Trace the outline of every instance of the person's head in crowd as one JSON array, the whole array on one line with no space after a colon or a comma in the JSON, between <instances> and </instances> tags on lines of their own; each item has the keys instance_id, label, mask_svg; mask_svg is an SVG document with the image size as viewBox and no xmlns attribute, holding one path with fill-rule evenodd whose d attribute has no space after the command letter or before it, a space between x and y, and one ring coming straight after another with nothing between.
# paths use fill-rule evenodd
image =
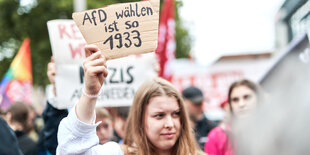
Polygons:
<instances>
[{"instance_id":1,"label":"person's head in crowd","mask_svg":"<svg viewBox=\"0 0 310 155\"><path fill-rule=\"evenodd\" d=\"M261 90L259 86L255 83L249 80L245 79L243 80L237 81L231 84L231 85L228 92L228 101L231 113L235 116L243 116L244 114L248 114L249 111L253 109L259 103L262 98L261 97Z\"/></svg>"},{"instance_id":2,"label":"person's head in crowd","mask_svg":"<svg viewBox=\"0 0 310 155\"><path fill-rule=\"evenodd\" d=\"M147 82L146 82L140 87L136 93L133 104L130 110L124 143L128 146L136 146L137 153L142 155L157 154L160 152L169 152L169 154L197 154L200 150L191 131L188 117L185 108L184 102L181 95L178 92L170 83L165 80L158 78Z\"/></svg>"},{"instance_id":3,"label":"person's head in crowd","mask_svg":"<svg viewBox=\"0 0 310 155\"><path fill-rule=\"evenodd\" d=\"M56 86L55 81L56 69L56 65L54 61L54 59L55 58L51 57L51 60L48 64L47 70L47 74L50 84L51 82L53 92L56 97Z\"/></svg>"},{"instance_id":4,"label":"person's head in crowd","mask_svg":"<svg viewBox=\"0 0 310 155\"><path fill-rule=\"evenodd\" d=\"M11 128L15 131L24 131L27 129L28 123L28 119L29 111L27 105L21 102L18 102L14 103L7 109L6 114L6 120Z\"/></svg>"},{"instance_id":5,"label":"person's head in crowd","mask_svg":"<svg viewBox=\"0 0 310 155\"><path fill-rule=\"evenodd\" d=\"M124 140L125 135L125 131L127 124L127 120L129 112L130 107L126 106L127 107L117 107L115 108L114 121L114 129L117 135L116 135L118 139L114 139L119 142L120 140L121 142L123 138Z\"/></svg>"},{"instance_id":6,"label":"person's head in crowd","mask_svg":"<svg viewBox=\"0 0 310 155\"><path fill-rule=\"evenodd\" d=\"M27 127L26 125L25 132L27 133L31 131L32 130L34 130L35 125L35 121L37 114L33 106L31 105L26 104L28 105L26 105L28 109L28 110Z\"/></svg>"},{"instance_id":7,"label":"person's head in crowd","mask_svg":"<svg viewBox=\"0 0 310 155\"><path fill-rule=\"evenodd\" d=\"M182 91L182 95L186 106L186 110L189 114L191 122L191 127L194 131L196 140L199 144L200 148L203 149L207 138L208 133L215 127L215 124L206 117L204 113L203 107L204 97L202 92L199 88L192 86L186 88Z\"/></svg>"},{"instance_id":8,"label":"person's head in crowd","mask_svg":"<svg viewBox=\"0 0 310 155\"><path fill-rule=\"evenodd\" d=\"M183 96L186 107L187 111L188 110L191 120L195 122L201 119L203 114L203 107L202 109L204 97L202 92L199 88L192 86L189 87L185 88L182 92L182 96Z\"/></svg>"},{"instance_id":9,"label":"person's head in crowd","mask_svg":"<svg viewBox=\"0 0 310 155\"><path fill-rule=\"evenodd\" d=\"M103 122L99 124L96 129L97 136L99 137L99 143L102 144L103 144L109 141L113 138L113 127L112 118L108 111L106 109L102 108L96 108L96 122L102 121L100 122Z\"/></svg>"}]
</instances>

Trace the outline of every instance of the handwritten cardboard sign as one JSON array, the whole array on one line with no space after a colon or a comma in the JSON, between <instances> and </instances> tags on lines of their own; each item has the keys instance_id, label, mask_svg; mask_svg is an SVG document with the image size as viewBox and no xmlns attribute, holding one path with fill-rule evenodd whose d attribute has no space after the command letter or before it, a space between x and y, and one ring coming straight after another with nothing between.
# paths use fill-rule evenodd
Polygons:
<instances>
[{"instance_id":1,"label":"handwritten cardboard sign","mask_svg":"<svg viewBox=\"0 0 310 155\"><path fill-rule=\"evenodd\" d=\"M146 1L130 3L123 3L111 5L96 9L73 13L72 17L88 44L94 44L99 47L107 59L113 59L128 56L128 55L145 53L155 51L157 47L159 16L159 0L149 0L151 1Z\"/></svg>"}]
</instances>

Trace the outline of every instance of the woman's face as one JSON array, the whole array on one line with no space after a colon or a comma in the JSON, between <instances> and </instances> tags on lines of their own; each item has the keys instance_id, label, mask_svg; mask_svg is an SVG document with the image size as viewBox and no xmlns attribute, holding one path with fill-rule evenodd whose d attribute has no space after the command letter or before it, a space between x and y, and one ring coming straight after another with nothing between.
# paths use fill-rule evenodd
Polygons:
<instances>
[{"instance_id":1,"label":"woman's face","mask_svg":"<svg viewBox=\"0 0 310 155\"><path fill-rule=\"evenodd\" d=\"M241 85L236 87L232 90L230 98L231 98L231 103L234 113L239 116L248 113L249 110L253 109L257 103L257 97L254 91L247 87L248 86Z\"/></svg>"},{"instance_id":2,"label":"woman's face","mask_svg":"<svg viewBox=\"0 0 310 155\"><path fill-rule=\"evenodd\" d=\"M178 103L175 97L162 96L159 96L152 98L149 103L146 107L146 110L144 115L144 119L145 131L148 138L153 145L160 151L170 151L170 150L175 144L179 137L180 133L180 108Z\"/></svg>"}]
</instances>

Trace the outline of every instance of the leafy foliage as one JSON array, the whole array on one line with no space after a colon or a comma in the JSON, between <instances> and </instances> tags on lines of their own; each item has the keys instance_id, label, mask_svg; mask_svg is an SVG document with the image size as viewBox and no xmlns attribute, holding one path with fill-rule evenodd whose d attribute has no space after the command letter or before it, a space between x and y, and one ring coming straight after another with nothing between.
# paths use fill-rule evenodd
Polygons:
<instances>
[{"instance_id":1,"label":"leafy foliage","mask_svg":"<svg viewBox=\"0 0 310 155\"><path fill-rule=\"evenodd\" d=\"M181 1L175 1L175 6L176 10L175 14L176 22L176 29L175 27L176 35L176 58L189 58L189 52L190 54L192 40L187 29L186 29L182 23L182 21L180 18L179 12L179 8L183 5Z\"/></svg>"}]
</instances>

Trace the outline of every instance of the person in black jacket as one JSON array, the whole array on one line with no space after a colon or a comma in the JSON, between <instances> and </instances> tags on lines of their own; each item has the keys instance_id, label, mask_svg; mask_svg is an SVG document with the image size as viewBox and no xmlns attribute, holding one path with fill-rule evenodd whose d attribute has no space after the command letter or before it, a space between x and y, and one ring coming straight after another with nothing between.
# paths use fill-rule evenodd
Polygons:
<instances>
[{"instance_id":1,"label":"person in black jacket","mask_svg":"<svg viewBox=\"0 0 310 155\"><path fill-rule=\"evenodd\" d=\"M22 155L22 153L19 147L17 139L14 132L8 125L6 121L4 121L0 116L0 138L1 136L0 145L0 154L3 155Z\"/></svg>"},{"instance_id":2,"label":"person in black jacket","mask_svg":"<svg viewBox=\"0 0 310 155\"><path fill-rule=\"evenodd\" d=\"M50 154L55 155L56 153L56 149L58 145L57 138L58 127L61 120L68 115L68 111L66 110L60 110L55 108L48 102L47 101L47 105L43 113L44 126L42 131L40 135L38 144L40 155Z\"/></svg>"},{"instance_id":3,"label":"person in black jacket","mask_svg":"<svg viewBox=\"0 0 310 155\"><path fill-rule=\"evenodd\" d=\"M206 142L208 133L216 126L215 123L214 123L207 119L205 115L202 107L203 103L203 94L199 88L191 86L183 90L182 95L186 104L186 105L190 118L194 124L194 128L195 134L196 139L199 144L200 148L203 150L205 142Z\"/></svg>"},{"instance_id":4,"label":"person in black jacket","mask_svg":"<svg viewBox=\"0 0 310 155\"><path fill-rule=\"evenodd\" d=\"M53 61L53 57L48 65L48 69L47 74L52 86L52 93L50 93L51 97L48 97L47 104L45 109L43 112L42 116L44 121L44 125L43 129L40 134L39 139L38 145L39 155L48 155L50 154L55 155L56 153L56 149L58 145L57 137L58 127L61 120L68 115L68 113L67 109L59 109L54 106L55 102L57 102L56 97L55 76L55 64Z\"/></svg>"},{"instance_id":5,"label":"person in black jacket","mask_svg":"<svg viewBox=\"0 0 310 155\"><path fill-rule=\"evenodd\" d=\"M27 123L29 111L27 105L23 103L19 102L16 102L11 105L7 111L5 116L7 121L9 125L14 131L18 141L19 146L24 155L36 155L37 151L36 148L36 144L27 134L25 129L27 128Z\"/></svg>"}]
</instances>

